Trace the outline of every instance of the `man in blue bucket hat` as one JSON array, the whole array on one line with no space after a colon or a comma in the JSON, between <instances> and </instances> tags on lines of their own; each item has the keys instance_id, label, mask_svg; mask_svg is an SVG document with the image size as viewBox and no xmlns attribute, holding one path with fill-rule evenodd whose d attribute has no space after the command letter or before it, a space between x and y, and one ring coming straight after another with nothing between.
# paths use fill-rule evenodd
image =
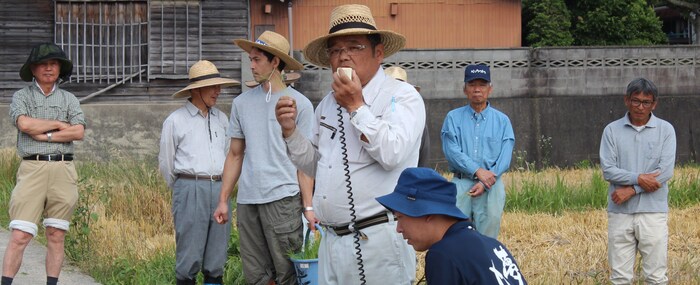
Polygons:
<instances>
[{"instance_id":1,"label":"man in blue bucket hat","mask_svg":"<svg viewBox=\"0 0 700 285\"><path fill-rule=\"evenodd\" d=\"M430 168L407 168L401 174L394 192L375 199L381 204L393 212L397 222L396 229L416 251L428 251L425 257L425 273L424 277L428 284L527 284L514 258L504 245L492 238L477 232L470 220L456 206L456 186Z\"/></svg>"}]
</instances>

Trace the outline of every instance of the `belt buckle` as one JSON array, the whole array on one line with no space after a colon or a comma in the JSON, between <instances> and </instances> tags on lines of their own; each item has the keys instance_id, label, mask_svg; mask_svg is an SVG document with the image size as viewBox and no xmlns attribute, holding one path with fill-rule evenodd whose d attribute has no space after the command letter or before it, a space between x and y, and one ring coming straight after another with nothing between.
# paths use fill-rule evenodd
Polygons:
<instances>
[{"instance_id":1,"label":"belt buckle","mask_svg":"<svg viewBox=\"0 0 700 285\"><path fill-rule=\"evenodd\" d=\"M215 181L214 176L215 175L210 175L210 181L213 182Z\"/></svg>"},{"instance_id":2,"label":"belt buckle","mask_svg":"<svg viewBox=\"0 0 700 285\"><path fill-rule=\"evenodd\" d=\"M47 155L47 161L49 161L50 163L51 159L51 155L49 155L51 154Z\"/></svg>"}]
</instances>

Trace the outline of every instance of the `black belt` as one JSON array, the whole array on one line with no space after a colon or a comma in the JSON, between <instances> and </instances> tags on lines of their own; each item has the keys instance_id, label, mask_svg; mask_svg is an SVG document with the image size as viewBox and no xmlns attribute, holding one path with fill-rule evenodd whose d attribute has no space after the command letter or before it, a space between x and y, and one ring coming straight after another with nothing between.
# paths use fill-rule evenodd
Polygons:
<instances>
[{"instance_id":1,"label":"black belt","mask_svg":"<svg viewBox=\"0 0 700 285\"><path fill-rule=\"evenodd\" d=\"M387 223L389 220L387 213L381 213L383 214L376 215L359 221L355 223L354 230L359 230L376 225ZM350 234L354 232L351 228L349 223L348 225L338 226L327 226L328 229L332 231L338 236L342 236Z\"/></svg>"},{"instance_id":2,"label":"black belt","mask_svg":"<svg viewBox=\"0 0 700 285\"><path fill-rule=\"evenodd\" d=\"M73 154L56 154L42 155L36 154L38 155L34 155L23 157L23 160L48 161L71 161L74 159Z\"/></svg>"},{"instance_id":3,"label":"black belt","mask_svg":"<svg viewBox=\"0 0 700 285\"><path fill-rule=\"evenodd\" d=\"M182 174L177 174L178 177L184 179L204 180L219 181L223 180L221 175L198 175L184 174L180 173Z\"/></svg>"},{"instance_id":4,"label":"black belt","mask_svg":"<svg viewBox=\"0 0 700 285\"><path fill-rule=\"evenodd\" d=\"M453 177L461 179L465 179L474 180L474 176L473 175L459 172L453 172L454 176Z\"/></svg>"}]
</instances>

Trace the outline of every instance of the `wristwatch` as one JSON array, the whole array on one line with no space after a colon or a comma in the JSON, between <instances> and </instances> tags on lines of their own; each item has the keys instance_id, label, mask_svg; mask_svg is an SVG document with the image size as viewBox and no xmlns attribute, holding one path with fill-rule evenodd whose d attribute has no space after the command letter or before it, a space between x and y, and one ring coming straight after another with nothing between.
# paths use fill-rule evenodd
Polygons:
<instances>
[{"instance_id":1,"label":"wristwatch","mask_svg":"<svg viewBox=\"0 0 700 285\"><path fill-rule=\"evenodd\" d=\"M52 142L52 132L48 132L46 133L47 137L47 142Z\"/></svg>"}]
</instances>

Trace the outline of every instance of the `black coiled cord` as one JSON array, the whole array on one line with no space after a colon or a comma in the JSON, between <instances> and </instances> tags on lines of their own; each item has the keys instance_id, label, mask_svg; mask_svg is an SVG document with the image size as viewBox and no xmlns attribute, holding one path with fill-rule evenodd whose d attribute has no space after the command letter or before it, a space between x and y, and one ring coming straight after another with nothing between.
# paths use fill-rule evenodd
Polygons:
<instances>
[{"instance_id":1,"label":"black coiled cord","mask_svg":"<svg viewBox=\"0 0 700 285\"><path fill-rule=\"evenodd\" d=\"M349 164L347 152L347 147L343 121L343 112L339 104L337 108L338 114L339 129L340 135L339 140L341 144L342 157L344 168L346 185L350 208L351 221L351 225L354 225L357 219L350 177ZM354 241L357 261L361 284L366 284L366 279L360 244L360 231L353 229L354 233Z\"/></svg>"}]
</instances>

